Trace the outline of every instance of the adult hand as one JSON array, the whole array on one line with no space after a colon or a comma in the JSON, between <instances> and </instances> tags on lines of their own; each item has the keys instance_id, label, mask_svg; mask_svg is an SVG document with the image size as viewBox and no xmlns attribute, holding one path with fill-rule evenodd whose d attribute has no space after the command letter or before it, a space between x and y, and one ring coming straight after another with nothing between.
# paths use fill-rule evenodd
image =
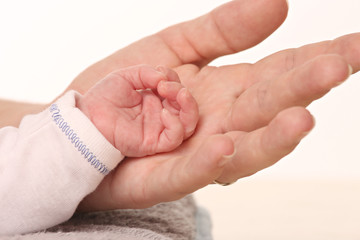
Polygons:
<instances>
[{"instance_id":1,"label":"adult hand","mask_svg":"<svg viewBox=\"0 0 360 240\"><path fill-rule=\"evenodd\" d=\"M286 0L240 0L230 2L195 20L177 25L135 43L92 66L80 75L70 87L83 92L108 73L120 67L142 63L154 65L165 65L177 71L184 86L188 88L198 102L200 118L197 129L193 136L173 152L142 158L128 158L106 177L97 190L86 198L79 207L80 210L97 210L117 208L137 208L150 206L160 202L178 199L216 180L220 182L232 182L242 177L250 175L273 164L293 150L299 142L314 125L313 118L304 107L325 94L348 77L349 71L348 64L352 65L355 72L360 68L359 48L360 35L356 34L343 37L336 40L309 45L298 49L285 50L263 59L255 64L240 64L215 68L207 66L210 61L217 57L246 49L257 44L274 31L285 19L287 12Z\"/></svg>"}]
</instances>

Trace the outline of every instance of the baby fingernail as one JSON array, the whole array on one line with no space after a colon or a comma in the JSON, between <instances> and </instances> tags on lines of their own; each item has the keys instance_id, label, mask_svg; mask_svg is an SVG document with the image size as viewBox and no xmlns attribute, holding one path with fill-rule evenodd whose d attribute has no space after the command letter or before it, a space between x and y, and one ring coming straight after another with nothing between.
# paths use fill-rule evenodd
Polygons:
<instances>
[{"instance_id":1,"label":"baby fingernail","mask_svg":"<svg viewBox=\"0 0 360 240\"><path fill-rule=\"evenodd\" d=\"M181 96L185 98L188 98L189 94L190 95L189 91L185 88L182 88L180 91Z\"/></svg>"},{"instance_id":2,"label":"baby fingernail","mask_svg":"<svg viewBox=\"0 0 360 240\"><path fill-rule=\"evenodd\" d=\"M165 90L166 88L166 81L160 81L158 84L158 89L162 89Z\"/></svg>"},{"instance_id":3,"label":"baby fingernail","mask_svg":"<svg viewBox=\"0 0 360 240\"><path fill-rule=\"evenodd\" d=\"M160 65L155 68L158 72L159 72L166 75L167 71L165 67Z\"/></svg>"},{"instance_id":4,"label":"baby fingernail","mask_svg":"<svg viewBox=\"0 0 360 240\"><path fill-rule=\"evenodd\" d=\"M168 115L170 114L168 110L164 108L163 107L162 112L163 114L167 116Z\"/></svg>"}]
</instances>

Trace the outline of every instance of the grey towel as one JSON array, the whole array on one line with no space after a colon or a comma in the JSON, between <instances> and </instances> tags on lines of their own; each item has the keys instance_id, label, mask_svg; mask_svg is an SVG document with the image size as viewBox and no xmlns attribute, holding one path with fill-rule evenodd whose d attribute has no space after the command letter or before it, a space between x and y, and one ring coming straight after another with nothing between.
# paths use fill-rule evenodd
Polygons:
<instances>
[{"instance_id":1,"label":"grey towel","mask_svg":"<svg viewBox=\"0 0 360 240\"><path fill-rule=\"evenodd\" d=\"M59 239L64 240L82 240L80 239L95 240L116 240L122 239L131 240L147 239L156 240L181 239L195 239L196 235L196 220L197 209L194 200L191 195L180 200L172 202L159 204L151 208L134 210L118 210L102 212L84 213L77 213L68 221L60 225L42 232L3 238L7 240L44 240L55 240Z\"/></svg>"}]
</instances>

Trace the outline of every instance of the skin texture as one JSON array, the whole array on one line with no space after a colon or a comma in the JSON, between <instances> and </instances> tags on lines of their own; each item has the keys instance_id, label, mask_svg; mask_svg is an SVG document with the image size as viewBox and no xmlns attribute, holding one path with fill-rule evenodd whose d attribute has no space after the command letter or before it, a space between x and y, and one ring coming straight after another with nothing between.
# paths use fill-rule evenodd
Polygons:
<instances>
[{"instance_id":1,"label":"skin texture","mask_svg":"<svg viewBox=\"0 0 360 240\"><path fill-rule=\"evenodd\" d=\"M163 67L153 68L149 66L142 65L122 69L111 73L94 86L82 97L77 101L77 106L93 123L109 142L117 148L124 156L133 157L140 157L173 150L181 144L184 139L189 137L194 132L198 119L198 108L195 100L187 90L181 86L180 81L176 73L170 69Z\"/></svg>"},{"instance_id":2,"label":"skin texture","mask_svg":"<svg viewBox=\"0 0 360 240\"><path fill-rule=\"evenodd\" d=\"M176 200L207 185L216 179L221 182L232 182L261 170L272 165L291 152L314 125L313 117L305 108L308 104L324 95L334 87L347 79L350 64L354 73L360 69L360 34L353 34L341 37L335 40L311 44L297 49L290 49L279 52L265 58L254 64L243 63L219 67L211 67L206 65L217 57L241 51L258 44L279 27L286 17L288 8L285 0L236 0L228 3L199 18L170 27L154 35L144 38L100 61L91 66L79 75L68 88L84 93L98 81L114 70L132 65L147 64L154 66L163 65L171 68L178 73L182 84L189 90L199 105L199 122L194 134L174 151L141 158L127 158L110 174L106 177L96 190L80 204L79 209L85 211L121 208L142 208L166 201ZM157 49L156 54L151 53L153 49Z\"/></svg>"}]
</instances>

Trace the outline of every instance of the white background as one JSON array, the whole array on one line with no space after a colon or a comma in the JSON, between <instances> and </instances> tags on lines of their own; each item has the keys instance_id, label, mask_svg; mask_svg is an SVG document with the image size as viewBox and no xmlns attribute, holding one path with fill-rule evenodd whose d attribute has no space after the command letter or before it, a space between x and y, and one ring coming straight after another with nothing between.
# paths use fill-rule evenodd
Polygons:
<instances>
[{"instance_id":1,"label":"white background","mask_svg":"<svg viewBox=\"0 0 360 240\"><path fill-rule=\"evenodd\" d=\"M187 0L177 1L173 0L91 1L47 1L43 0L25 1L0 1L0 98L6 98L39 102L48 102L62 92L75 76L91 64L138 39L158 31L170 25L196 17L227 1L221 0ZM321 100L314 102L309 108L315 117L317 123L315 128L293 153L274 166L244 181L259 180L283 180L287 181L300 180L360 180L360 106L360 75L356 74ZM331 39L349 33L360 31L360 0L332 0L290 0L289 15L284 24L271 36L258 46L239 54L222 58L211 64L218 65L245 62L254 62L267 55L282 49L300 46L309 43Z\"/></svg>"},{"instance_id":2,"label":"white background","mask_svg":"<svg viewBox=\"0 0 360 240\"><path fill-rule=\"evenodd\" d=\"M13 99L45 102L53 99L71 82L74 77L89 65L136 40L175 23L199 16L226 1L205 0L189 1L162 0L148 1L143 0L125 1L54 1L37 0L33 1L0 1L0 97ZM331 92L328 96L316 102L309 107L317 121L317 126L295 152L275 166L260 174L274 177L305 177L309 175L320 177L360 177L360 154L359 150L360 120L360 77L356 74L347 82ZM352 32L360 31L359 15L360 1L355 0L330 1L326 0L304 0L300 1L290 1L290 8L287 20L276 32L257 47L236 55L223 58L213 63L215 65L243 62L254 62L267 55L282 49L301 46L305 44L334 38Z\"/></svg>"}]
</instances>

